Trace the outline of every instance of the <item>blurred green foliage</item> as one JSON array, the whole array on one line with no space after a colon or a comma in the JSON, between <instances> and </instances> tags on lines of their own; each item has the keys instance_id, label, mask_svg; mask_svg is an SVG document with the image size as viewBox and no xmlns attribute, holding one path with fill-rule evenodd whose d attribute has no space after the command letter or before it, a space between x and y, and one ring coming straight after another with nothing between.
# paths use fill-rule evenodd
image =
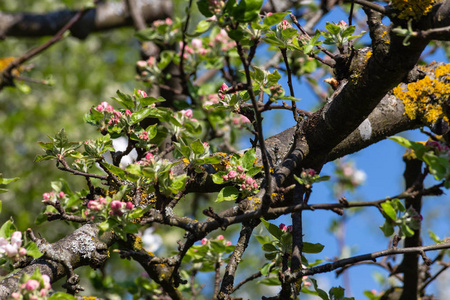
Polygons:
<instances>
[{"instance_id":1,"label":"blurred green foliage","mask_svg":"<svg viewBox=\"0 0 450 300\"><path fill-rule=\"evenodd\" d=\"M135 70L135 63L139 58L139 46L132 28L124 28L108 32L91 34L86 40L79 40L69 36L34 58L25 65L33 67L30 72L24 72L20 75L37 80L45 80L51 77L55 84L51 86L35 83L23 82L31 88L30 93L22 93L19 89L7 88L0 93L0 170L6 177L21 177L18 181L9 186L9 192L2 195L4 206L0 219L1 224L12 216L21 231L33 226L34 220L43 207L40 201L43 193L51 190L50 182L59 178L68 178L72 188L84 183L81 178L65 174L57 169L52 162L35 163L34 159L37 154L44 154L36 142L48 140L47 134L52 135L64 127L71 140L83 140L94 136L95 128L84 124L83 116L92 106L109 99L117 89L131 91L140 85L134 80ZM19 57L29 50L46 42L50 37L18 39L13 37L8 37L1 42L0 57ZM63 2L54 1L28 1L8 1L0 3L0 10L4 12L20 12L25 6L27 12L49 12L64 8ZM63 234L64 227L48 224L44 230L50 229L50 237L56 233Z\"/></svg>"}]
</instances>

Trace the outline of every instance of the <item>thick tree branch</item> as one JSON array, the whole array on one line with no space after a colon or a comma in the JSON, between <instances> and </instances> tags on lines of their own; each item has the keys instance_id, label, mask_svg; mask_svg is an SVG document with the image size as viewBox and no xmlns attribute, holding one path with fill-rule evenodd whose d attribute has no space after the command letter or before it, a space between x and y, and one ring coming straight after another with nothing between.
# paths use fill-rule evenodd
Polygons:
<instances>
[{"instance_id":1,"label":"thick tree branch","mask_svg":"<svg viewBox=\"0 0 450 300\"><path fill-rule=\"evenodd\" d=\"M31 37L35 38L45 36L54 35L77 13L69 10L62 10L54 12L41 14L33 13L6 13L0 12L0 37L5 38L9 36L22 37ZM133 25L133 21L126 2L105 1L101 3L87 14L71 28L72 36L83 39L93 32L109 30L114 28ZM150 22L172 16L172 2L161 0L138 0L133 4L141 13L146 22Z\"/></svg>"},{"instance_id":2,"label":"thick tree branch","mask_svg":"<svg viewBox=\"0 0 450 300\"><path fill-rule=\"evenodd\" d=\"M46 254L40 258L33 260L31 264L16 273L9 275L0 282L0 299L5 299L19 288L19 280L24 273L31 275L38 267L40 272L49 276L52 283L67 275L67 268L75 269L79 267L88 265L95 269L101 266L108 258L108 248L114 241L112 233L105 233L100 237L98 236L99 230L94 224L87 224L74 231L73 233L52 244L48 244L45 240L39 239L36 242L41 252Z\"/></svg>"}]
</instances>

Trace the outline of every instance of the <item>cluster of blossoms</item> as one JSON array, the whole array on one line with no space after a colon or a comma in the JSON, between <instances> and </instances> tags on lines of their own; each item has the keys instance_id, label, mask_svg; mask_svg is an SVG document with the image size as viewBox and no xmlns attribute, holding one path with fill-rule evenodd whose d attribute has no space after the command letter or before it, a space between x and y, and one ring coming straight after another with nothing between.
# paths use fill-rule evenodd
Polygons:
<instances>
[{"instance_id":1,"label":"cluster of blossoms","mask_svg":"<svg viewBox=\"0 0 450 300\"><path fill-rule=\"evenodd\" d=\"M419 229L420 227L421 221L423 220L423 216L416 211L413 207L409 207L406 212L404 216L406 222L411 228L415 229Z\"/></svg>"},{"instance_id":2,"label":"cluster of blossoms","mask_svg":"<svg viewBox=\"0 0 450 300\"><path fill-rule=\"evenodd\" d=\"M305 188L309 189L313 186L312 185L319 176L315 171L314 169L305 169L301 172L300 177L301 182L305 187Z\"/></svg>"},{"instance_id":3,"label":"cluster of blossoms","mask_svg":"<svg viewBox=\"0 0 450 300\"><path fill-rule=\"evenodd\" d=\"M269 89L271 93L270 98L276 98L280 97L284 95L284 90L280 84L276 84L269 87Z\"/></svg>"},{"instance_id":4,"label":"cluster of blossoms","mask_svg":"<svg viewBox=\"0 0 450 300\"><path fill-rule=\"evenodd\" d=\"M106 198L100 196L97 200L89 200L87 206L88 209L84 211L85 217L94 220L97 215L102 213L108 206L108 202ZM125 213L132 210L135 207L131 201L124 202L117 200L113 200L109 205L110 210L109 211L109 216L121 216Z\"/></svg>"},{"instance_id":5,"label":"cluster of blossoms","mask_svg":"<svg viewBox=\"0 0 450 300\"><path fill-rule=\"evenodd\" d=\"M95 107L95 110L104 114L107 125L112 127L128 119L132 114L130 110L126 109L124 113L121 112L114 109L108 102L105 101Z\"/></svg>"},{"instance_id":6,"label":"cluster of blossoms","mask_svg":"<svg viewBox=\"0 0 450 300\"><path fill-rule=\"evenodd\" d=\"M435 152L438 155L442 154L447 155L448 155L450 159L450 150L449 146L439 141L427 141L425 145Z\"/></svg>"},{"instance_id":7,"label":"cluster of blossoms","mask_svg":"<svg viewBox=\"0 0 450 300\"><path fill-rule=\"evenodd\" d=\"M346 187L352 190L357 187L364 183L367 177L365 172L356 168L352 162L340 162L337 167L336 171L338 179L338 184L343 186L344 189Z\"/></svg>"},{"instance_id":8,"label":"cluster of blossoms","mask_svg":"<svg viewBox=\"0 0 450 300\"><path fill-rule=\"evenodd\" d=\"M154 157L152 153L148 152L142 160L138 161L137 160L137 164L144 165L150 165L154 163L155 161Z\"/></svg>"},{"instance_id":9,"label":"cluster of blossoms","mask_svg":"<svg viewBox=\"0 0 450 300\"><path fill-rule=\"evenodd\" d=\"M196 54L203 56L208 54L210 51L210 49L203 47L203 42L202 40L198 38L194 38L191 42L191 44L189 45L185 45L183 59L187 59L194 56ZM182 42L179 43L180 50L180 54L181 54L181 50L183 46Z\"/></svg>"},{"instance_id":10,"label":"cluster of blossoms","mask_svg":"<svg viewBox=\"0 0 450 300\"><path fill-rule=\"evenodd\" d=\"M253 192L257 190L258 188L258 184L255 179L251 177L246 175L244 168L240 165L236 166L235 168L230 165L227 165L227 169L228 173L222 176L223 180L226 182L233 182L239 185L241 191L249 192Z\"/></svg>"},{"instance_id":11,"label":"cluster of blossoms","mask_svg":"<svg viewBox=\"0 0 450 300\"><path fill-rule=\"evenodd\" d=\"M209 10L213 12L215 14L219 14L224 6L225 6L225 1L223 0L209 0L208 2L208 6Z\"/></svg>"},{"instance_id":12,"label":"cluster of blossoms","mask_svg":"<svg viewBox=\"0 0 450 300\"><path fill-rule=\"evenodd\" d=\"M26 249L22 247L22 233L19 231L15 231L12 235L9 241L3 237L0 237L0 253L1 255L5 255L9 258L15 261L19 260L19 258L25 256L27 253Z\"/></svg>"},{"instance_id":13,"label":"cluster of blossoms","mask_svg":"<svg viewBox=\"0 0 450 300\"><path fill-rule=\"evenodd\" d=\"M227 241L224 237L223 235L219 235L215 240L219 241L223 241L223 243L227 246L228 246L232 245L231 241ZM201 241L201 245L206 245L210 242L207 238L203 238Z\"/></svg>"},{"instance_id":14,"label":"cluster of blossoms","mask_svg":"<svg viewBox=\"0 0 450 300\"><path fill-rule=\"evenodd\" d=\"M152 23L153 28L154 27L157 27L165 25L171 26L173 23L172 19L168 18L164 19L166 20L157 20Z\"/></svg>"},{"instance_id":15,"label":"cluster of blossoms","mask_svg":"<svg viewBox=\"0 0 450 300\"><path fill-rule=\"evenodd\" d=\"M44 274L39 281L35 279L28 279L25 283L21 284L19 291L11 294L11 299L19 299L40 300L47 299L49 292L51 288L50 277Z\"/></svg>"},{"instance_id":16,"label":"cluster of blossoms","mask_svg":"<svg viewBox=\"0 0 450 300\"><path fill-rule=\"evenodd\" d=\"M219 92L219 96L222 101L224 100L227 94L227 92L229 88L227 84L225 83L223 83L220 87Z\"/></svg>"},{"instance_id":17,"label":"cluster of blossoms","mask_svg":"<svg viewBox=\"0 0 450 300\"><path fill-rule=\"evenodd\" d=\"M50 191L52 192L47 192L42 195L43 201L42 199L42 203L47 204L54 203L58 200L63 199L67 196L65 194L62 190L58 193L54 191Z\"/></svg>"},{"instance_id":18,"label":"cluster of blossoms","mask_svg":"<svg viewBox=\"0 0 450 300\"><path fill-rule=\"evenodd\" d=\"M227 33L224 29L221 29L219 33L213 37L215 38L208 43L208 46L212 49L217 49L223 52L227 52L232 49L236 49L236 42L230 39Z\"/></svg>"}]
</instances>

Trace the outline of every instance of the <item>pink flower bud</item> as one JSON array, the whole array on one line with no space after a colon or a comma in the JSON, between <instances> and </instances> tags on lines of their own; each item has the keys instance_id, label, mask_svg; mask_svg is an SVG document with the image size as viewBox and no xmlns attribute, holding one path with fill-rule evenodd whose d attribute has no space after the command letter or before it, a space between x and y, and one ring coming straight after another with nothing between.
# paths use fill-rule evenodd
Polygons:
<instances>
[{"instance_id":1,"label":"pink flower bud","mask_svg":"<svg viewBox=\"0 0 450 300\"><path fill-rule=\"evenodd\" d=\"M43 199L46 200L50 200L51 196L51 194L49 193L44 193L43 195Z\"/></svg>"},{"instance_id":2,"label":"pink flower bud","mask_svg":"<svg viewBox=\"0 0 450 300\"><path fill-rule=\"evenodd\" d=\"M236 168L237 172L239 173L243 173L244 171L243 167L240 165L239 164Z\"/></svg>"},{"instance_id":3,"label":"pink flower bud","mask_svg":"<svg viewBox=\"0 0 450 300\"><path fill-rule=\"evenodd\" d=\"M283 223L282 222L279 226L280 229L284 232L288 231L287 230L287 226Z\"/></svg>"},{"instance_id":4,"label":"pink flower bud","mask_svg":"<svg viewBox=\"0 0 450 300\"><path fill-rule=\"evenodd\" d=\"M141 70L145 69L147 65L147 62L143 60L140 60L136 62L137 67Z\"/></svg>"},{"instance_id":5,"label":"pink flower bud","mask_svg":"<svg viewBox=\"0 0 450 300\"><path fill-rule=\"evenodd\" d=\"M228 246L232 245L231 241L227 241L226 244L226 246Z\"/></svg>"},{"instance_id":6,"label":"pink flower bud","mask_svg":"<svg viewBox=\"0 0 450 300\"><path fill-rule=\"evenodd\" d=\"M119 111L114 111L113 114L118 118L120 118L122 115L123 114Z\"/></svg>"},{"instance_id":7,"label":"pink flower bud","mask_svg":"<svg viewBox=\"0 0 450 300\"><path fill-rule=\"evenodd\" d=\"M228 174L228 178L231 179L232 179L236 178L237 174L235 171L230 171Z\"/></svg>"},{"instance_id":8,"label":"pink flower bud","mask_svg":"<svg viewBox=\"0 0 450 300\"><path fill-rule=\"evenodd\" d=\"M147 155L145 156L146 160L150 161L151 160L154 158L153 154L149 152L150 153L145 154Z\"/></svg>"},{"instance_id":9,"label":"pink flower bud","mask_svg":"<svg viewBox=\"0 0 450 300\"><path fill-rule=\"evenodd\" d=\"M20 257L22 257L26 255L27 254L27 250L25 248L21 247L19 250L19 252L18 252Z\"/></svg>"},{"instance_id":10,"label":"pink flower bud","mask_svg":"<svg viewBox=\"0 0 450 300\"><path fill-rule=\"evenodd\" d=\"M229 179L227 175L223 175L222 177L224 181L228 181L228 179Z\"/></svg>"},{"instance_id":11,"label":"pink flower bud","mask_svg":"<svg viewBox=\"0 0 450 300\"><path fill-rule=\"evenodd\" d=\"M37 289L40 285L40 284L37 280L33 279L29 279L25 284L25 288L29 291L32 291Z\"/></svg>"},{"instance_id":12,"label":"pink flower bud","mask_svg":"<svg viewBox=\"0 0 450 300\"><path fill-rule=\"evenodd\" d=\"M41 289L40 291L40 295L41 297L45 297L46 296L48 291L45 289Z\"/></svg>"},{"instance_id":13,"label":"pink flower bud","mask_svg":"<svg viewBox=\"0 0 450 300\"><path fill-rule=\"evenodd\" d=\"M288 232L292 232L293 228L293 225L291 225L287 226L287 228Z\"/></svg>"},{"instance_id":14,"label":"pink flower bud","mask_svg":"<svg viewBox=\"0 0 450 300\"><path fill-rule=\"evenodd\" d=\"M256 189L258 188L258 185L256 181L254 181L253 184L253 188Z\"/></svg>"},{"instance_id":15,"label":"pink flower bud","mask_svg":"<svg viewBox=\"0 0 450 300\"><path fill-rule=\"evenodd\" d=\"M146 96L147 98L147 93L144 91L139 89L138 92L138 93L140 96L145 98Z\"/></svg>"},{"instance_id":16,"label":"pink flower bud","mask_svg":"<svg viewBox=\"0 0 450 300\"><path fill-rule=\"evenodd\" d=\"M130 201L129 200L126 204L126 209L128 210L132 210L133 208L133 203Z\"/></svg>"},{"instance_id":17,"label":"pink flower bud","mask_svg":"<svg viewBox=\"0 0 450 300\"><path fill-rule=\"evenodd\" d=\"M105 109L104 108L103 106L99 104L98 106L97 104L96 110L100 112L101 112Z\"/></svg>"},{"instance_id":18,"label":"pink flower bud","mask_svg":"<svg viewBox=\"0 0 450 300\"><path fill-rule=\"evenodd\" d=\"M11 294L11 297L14 299L20 299L21 295L19 294L21 293L15 292Z\"/></svg>"},{"instance_id":19,"label":"pink flower bud","mask_svg":"<svg viewBox=\"0 0 450 300\"><path fill-rule=\"evenodd\" d=\"M246 184L248 185L252 185L254 181L255 180L251 177L247 177L245 181Z\"/></svg>"},{"instance_id":20,"label":"pink flower bud","mask_svg":"<svg viewBox=\"0 0 450 300\"><path fill-rule=\"evenodd\" d=\"M224 236L223 235L219 235L217 238L218 241L219 239L219 241L224 239Z\"/></svg>"},{"instance_id":21,"label":"pink flower bud","mask_svg":"<svg viewBox=\"0 0 450 300\"><path fill-rule=\"evenodd\" d=\"M207 238L204 238L201 240L201 244L204 245L208 242Z\"/></svg>"},{"instance_id":22,"label":"pink flower bud","mask_svg":"<svg viewBox=\"0 0 450 300\"><path fill-rule=\"evenodd\" d=\"M245 116L241 115L241 120L239 121L243 124L250 123L250 120Z\"/></svg>"},{"instance_id":23,"label":"pink flower bud","mask_svg":"<svg viewBox=\"0 0 450 300\"><path fill-rule=\"evenodd\" d=\"M98 202L94 200L90 200L87 205L88 209L90 209L94 211L100 211L102 209L102 205Z\"/></svg>"},{"instance_id":24,"label":"pink flower bud","mask_svg":"<svg viewBox=\"0 0 450 300\"><path fill-rule=\"evenodd\" d=\"M103 205L107 204L107 200L103 197L100 196L98 199L98 202L102 205Z\"/></svg>"},{"instance_id":25,"label":"pink flower bud","mask_svg":"<svg viewBox=\"0 0 450 300\"><path fill-rule=\"evenodd\" d=\"M197 38L194 38L191 43L192 48L194 49L198 49L202 48L202 40Z\"/></svg>"},{"instance_id":26,"label":"pink flower bud","mask_svg":"<svg viewBox=\"0 0 450 300\"><path fill-rule=\"evenodd\" d=\"M132 115L131 111L127 109L125 111L125 115L130 116Z\"/></svg>"},{"instance_id":27,"label":"pink flower bud","mask_svg":"<svg viewBox=\"0 0 450 300\"><path fill-rule=\"evenodd\" d=\"M183 110L182 112L185 117L190 119L191 117L192 119L193 113L191 109L187 109L189 110Z\"/></svg>"},{"instance_id":28,"label":"pink flower bud","mask_svg":"<svg viewBox=\"0 0 450 300\"><path fill-rule=\"evenodd\" d=\"M59 198L64 198L65 197L65 193L62 191L58 194Z\"/></svg>"},{"instance_id":29,"label":"pink flower bud","mask_svg":"<svg viewBox=\"0 0 450 300\"><path fill-rule=\"evenodd\" d=\"M227 91L229 87L228 88L227 84L223 83L220 88L220 92L226 92Z\"/></svg>"},{"instance_id":30,"label":"pink flower bud","mask_svg":"<svg viewBox=\"0 0 450 300\"><path fill-rule=\"evenodd\" d=\"M111 202L110 206L112 210L116 211L121 209L122 207L122 202L117 200L115 200Z\"/></svg>"}]
</instances>

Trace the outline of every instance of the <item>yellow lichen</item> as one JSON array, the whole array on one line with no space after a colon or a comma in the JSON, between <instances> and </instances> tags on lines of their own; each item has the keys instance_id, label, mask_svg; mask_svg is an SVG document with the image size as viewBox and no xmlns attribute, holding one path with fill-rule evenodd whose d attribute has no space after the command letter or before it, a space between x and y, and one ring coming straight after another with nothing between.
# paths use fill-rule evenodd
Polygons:
<instances>
[{"instance_id":1,"label":"yellow lichen","mask_svg":"<svg viewBox=\"0 0 450 300\"><path fill-rule=\"evenodd\" d=\"M143 246L142 239L140 236L136 236L135 239L133 247L134 247L134 250L138 250L138 251L142 249Z\"/></svg>"},{"instance_id":2,"label":"yellow lichen","mask_svg":"<svg viewBox=\"0 0 450 300\"><path fill-rule=\"evenodd\" d=\"M448 82L450 79L450 64L437 67L435 71L435 78L433 79L428 76L418 81L409 83L405 89L400 85L393 89L393 92L395 96L403 101L405 108L405 114L407 114L409 118L413 120L417 118L427 124L434 123L436 120L441 118L448 122L448 116L444 114L443 106L450 95L450 83Z\"/></svg>"},{"instance_id":3,"label":"yellow lichen","mask_svg":"<svg viewBox=\"0 0 450 300\"><path fill-rule=\"evenodd\" d=\"M398 18L403 19L418 19L427 14L431 11L432 6L435 4L436 0L392 0L392 6L399 11Z\"/></svg>"},{"instance_id":4,"label":"yellow lichen","mask_svg":"<svg viewBox=\"0 0 450 300\"><path fill-rule=\"evenodd\" d=\"M365 59L366 63L368 60L372 55L373 54L371 50L368 50L365 55Z\"/></svg>"},{"instance_id":5,"label":"yellow lichen","mask_svg":"<svg viewBox=\"0 0 450 300\"><path fill-rule=\"evenodd\" d=\"M182 161L187 165L189 165L190 162L189 161L187 158L183 158Z\"/></svg>"}]
</instances>

